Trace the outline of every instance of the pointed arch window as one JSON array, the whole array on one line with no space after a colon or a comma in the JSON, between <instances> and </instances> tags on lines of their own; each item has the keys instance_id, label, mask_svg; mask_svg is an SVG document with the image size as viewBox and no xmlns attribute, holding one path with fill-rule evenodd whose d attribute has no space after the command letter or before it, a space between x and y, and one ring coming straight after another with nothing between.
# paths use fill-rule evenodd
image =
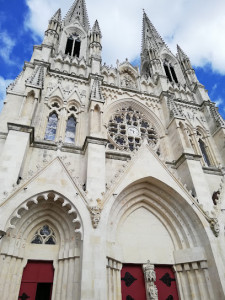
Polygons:
<instances>
[{"instance_id":1,"label":"pointed arch window","mask_svg":"<svg viewBox=\"0 0 225 300\"><path fill-rule=\"evenodd\" d=\"M177 77L173 66L169 64L167 63L169 62L165 62L164 64L164 68L166 75L170 82L174 82L178 83Z\"/></svg>"},{"instance_id":2,"label":"pointed arch window","mask_svg":"<svg viewBox=\"0 0 225 300\"><path fill-rule=\"evenodd\" d=\"M48 123L46 128L45 137L44 139L46 140L53 141L55 140L56 132L57 131L58 117L56 113L52 113L49 117L48 119Z\"/></svg>"},{"instance_id":3,"label":"pointed arch window","mask_svg":"<svg viewBox=\"0 0 225 300\"><path fill-rule=\"evenodd\" d=\"M209 157L207 151L205 143L201 140L203 139L199 139L199 144L202 154L204 160L207 165L209 166L211 165Z\"/></svg>"},{"instance_id":4,"label":"pointed arch window","mask_svg":"<svg viewBox=\"0 0 225 300\"><path fill-rule=\"evenodd\" d=\"M72 36L70 36L67 40L66 48L65 50L65 54L69 54L71 56L75 57L79 57L80 55L81 42L80 38L76 35Z\"/></svg>"},{"instance_id":5,"label":"pointed arch window","mask_svg":"<svg viewBox=\"0 0 225 300\"><path fill-rule=\"evenodd\" d=\"M74 143L75 141L76 124L76 120L74 116L72 116L68 118L66 127L65 142L68 143Z\"/></svg>"},{"instance_id":6,"label":"pointed arch window","mask_svg":"<svg viewBox=\"0 0 225 300\"><path fill-rule=\"evenodd\" d=\"M56 243L55 233L54 233L53 229L46 224L45 225L37 230L31 241L32 244L42 244L51 245L55 245Z\"/></svg>"}]
</instances>

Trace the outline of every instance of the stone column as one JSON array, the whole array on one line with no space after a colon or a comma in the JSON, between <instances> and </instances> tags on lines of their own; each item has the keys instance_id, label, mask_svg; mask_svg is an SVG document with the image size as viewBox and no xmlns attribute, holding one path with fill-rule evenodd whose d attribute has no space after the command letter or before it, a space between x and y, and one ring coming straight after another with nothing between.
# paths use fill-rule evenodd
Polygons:
<instances>
[{"instance_id":1,"label":"stone column","mask_svg":"<svg viewBox=\"0 0 225 300\"><path fill-rule=\"evenodd\" d=\"M156 278L156 274L154 270L154 265L149 262L151 261L148 260L146 265L143 265L143 269L144 273L146 290L146 296L147 300L158 300L158 292L157 288L155 284Z\"/></svg>"}]
</instances>

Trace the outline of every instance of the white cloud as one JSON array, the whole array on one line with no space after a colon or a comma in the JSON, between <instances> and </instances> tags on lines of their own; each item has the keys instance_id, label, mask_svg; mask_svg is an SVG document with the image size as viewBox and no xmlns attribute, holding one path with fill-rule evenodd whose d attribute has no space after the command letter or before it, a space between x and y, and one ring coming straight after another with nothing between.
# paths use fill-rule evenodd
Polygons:
<instances>
[{"instance_id":1,"label":"white cloud","mask_svg":"<svg viewBox=\"0 0 225 300\"><path fill-rule=\"evenodd\" d=\"M222 103L223 105L223 101L224 102L222 98L218 98L215 102L216 106L219 107Z\"/></svg>"},{"instance_id":2,"label":"white cloud","mask_svg":"<svg viewBox=\"0 0 225 300\"><path fill-rule=\"evenodd\" d=\"M10 79L4 79L1 75L0 78L0 112L3 106L3 103L5 99L6 95L6 89L8 85L12 82L14 81Z\"/></svg>"},{"instance_id":3,"label":"white cloud","mask_svg":"<svg viewBox=\"0 0 225 300\"><path fill-rule=\"evenodd\" d=\"M10 64L15 64L14 60L12 60L10 56L11 56L12 51L16 43L16 41L10 38L10 37L6 31L4 31L0 33L0 55L2 59L3 59L5 63Z\"/></svg>"},{"instance_id":4,"label":"white cloud","mask_svg":"<svg viewBox=\"0 0 225 300\"><path fill-rule=\"evenodd\" d=\"M103 60L108 64L115 64L117 58L122 62L127 56L130 61L138 56L141 50L142 20L142 9L144 8L146 12L160 34L166 41L175 54L177 42L181 47L190 57L194 65L199 66L203 66L209 63L215 71L225 74L225 37L224 33L225 23L224 10L225 12L225 0L219 0L214 1L208 0L172 0L174 1L162 0L158 1L152 0L138 0L140 1L120 0L109 1L101 0L86 0L89 17L92 25L97 18L103 34ZM47 27L48 20L60 6L64 15L72 4L73 0L26 0L30 9L30 13L26 21L26 25L30 28L38 35L42 36Z\"/></svg>"}]
</instances>

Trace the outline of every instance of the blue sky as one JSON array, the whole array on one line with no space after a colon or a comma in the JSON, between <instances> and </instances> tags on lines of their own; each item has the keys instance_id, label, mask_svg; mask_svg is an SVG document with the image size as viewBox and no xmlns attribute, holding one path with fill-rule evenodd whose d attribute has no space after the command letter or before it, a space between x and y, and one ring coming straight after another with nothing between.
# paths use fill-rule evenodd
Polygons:
<instances>
[{"instance_id":1,"label":"blue sky","mask_svg":"<svg viewBox=\"0 0 225 300\"><path fill-rule=\"evenodd\" d=\"M130 61L137 60L141 49L141 39L142 9L144 8L149 17L174 54L177 42L189 56L194 66L198 79L207 89L212 101L216 102L220 112L225 119L225 36L223 32L225 25L225 0L215 0L213 6L210 0L173 0L169 1L165 0L156 1L150 0L130 1L124 0L111 2L104 0L86 0L91 27L97 18L103 34L103 60L109 65L116 65L117 58L122 62L127 56ZM5 88L19 73L23 67L24 61L30 61L34 44L40 44L49 19L60 6L64 16L74 0L0 0L1 9L0 14L0 111L5 95Z\"/></svg>"}]
</instances>

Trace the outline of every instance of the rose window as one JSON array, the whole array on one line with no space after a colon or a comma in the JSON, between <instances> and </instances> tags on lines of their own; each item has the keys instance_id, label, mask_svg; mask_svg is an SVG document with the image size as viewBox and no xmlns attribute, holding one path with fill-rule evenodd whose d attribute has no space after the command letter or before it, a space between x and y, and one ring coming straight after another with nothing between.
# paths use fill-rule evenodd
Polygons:
<instances>
[{"instance_id":1,"label":"rose window","mask_svg":"<svg viewBox=\"0 0 225 300\"><path fill-rule=\"evenodd\" d=\"M156 131L153 125L147 120L143 114L138 111L134 110L131 106L127 108L123 108L118 110L111 118L108 125L108 137L110 142L108 145L108 149L118 149L128 151L133 151L138 149L145 137L147 140L149 145L159 154L158 140L158 136Z\"/></svg>"}]
</instances>

